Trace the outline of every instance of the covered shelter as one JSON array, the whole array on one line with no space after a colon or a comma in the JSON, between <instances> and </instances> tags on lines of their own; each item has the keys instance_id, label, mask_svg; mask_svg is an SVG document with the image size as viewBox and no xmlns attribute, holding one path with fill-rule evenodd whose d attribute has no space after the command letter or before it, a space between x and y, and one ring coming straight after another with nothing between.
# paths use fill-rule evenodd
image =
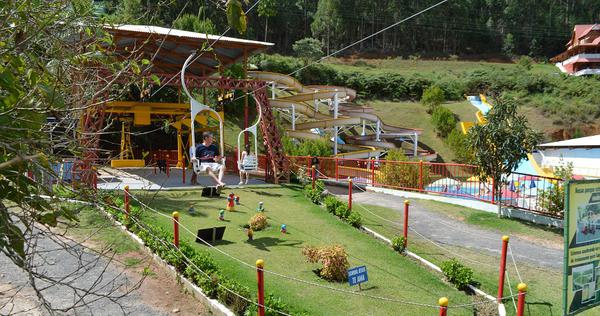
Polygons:
<instances>
[{"instance_id":1,"label":"covered shelter","mask_svg":"<svg viewBox=\"0 0 600 316\"><path fill-rule=\"evenodd\" d=\"M546 168L554 168L569 163L573 163L573 171L575 175L589 177L600 178L600 147L600 135L591 136L578 138L538 145L538 151L542 158L541 165Z\"/></svg>"}]
</instances>

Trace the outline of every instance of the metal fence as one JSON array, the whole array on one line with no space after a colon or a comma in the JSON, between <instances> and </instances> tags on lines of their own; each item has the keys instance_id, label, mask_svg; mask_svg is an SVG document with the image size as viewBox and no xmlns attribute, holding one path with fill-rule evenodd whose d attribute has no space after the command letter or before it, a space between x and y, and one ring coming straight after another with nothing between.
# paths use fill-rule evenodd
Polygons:
<instances>
[{"instance_id":1,"label":"metal fence","mask_svg":"<svg viewBox=\"0 0 600 316\"><path fill-rule=\"evenodd\" d=\"M355 159L328 157L317 157L316 174L318 178L342 181L351 178L354 183L372 186L414 191L492 203L496 203L496 194L492 180L487 179L480 179L477 172L477 166L464 164L397 161L366 159ZM512 173L504 177L503 182L499 189L503 192L500 204L554 217L562 217L562 208L558 196L563 183L561 179L518 173ZM291 169L294 174L303 173L310 178L313 157L305 156L290 156ZM265 158L261 156L260 163L262 169L265 165Z\"/></svg>"}]
</instances>

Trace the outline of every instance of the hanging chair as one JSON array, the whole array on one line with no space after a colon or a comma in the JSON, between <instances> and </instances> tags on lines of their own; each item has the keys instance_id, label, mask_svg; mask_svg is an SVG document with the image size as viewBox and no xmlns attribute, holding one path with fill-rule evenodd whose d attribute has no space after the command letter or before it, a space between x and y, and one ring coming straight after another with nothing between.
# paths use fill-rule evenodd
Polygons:
<instances>
[{"instance_id":1,"label":"hanging chair","mask_svg":"<svg viewBox=\"0 0 600 316\"><path fill-rule=\"evenodd\" d=\"M190 100L191 109L191 113L190 117L191 121L190 127L191 141L191 147L189 148L196 148L194 123L197 115L203 111L207 111L215 114L219 121L219 131L220 155L223 157L219 163L225 167L224 146L224 140L223 136L224 124L222 119L218 112L206 105L201 103L191 96L185 84L185 71L189 63L196 54L194 51L186 60L182 68L180 80L184 91ZM193 169L196 174L200 175L202 172L200 168L200 160L195 157L195 149L190 152L191 154L190 160L192 163Z\"/></svg>"},{"instance_id":2,"label":"hanging chair","mask_svg":"<svg viewBox=\"0 0 600 316\"><path fill-rule=\"evenodd\" d=\"M257 128L262 116L262 112L260 107L258 107L258 118L256 122L252 125L241 131L238 135L238 159L239 169L242 171L254 171L258 170L258 135ZM253 153L249 152L245 154L247 155L242 159L241 142L241 136L246 132L252 133L254 141L254 149Z\"/></svg>"}]
</instances>

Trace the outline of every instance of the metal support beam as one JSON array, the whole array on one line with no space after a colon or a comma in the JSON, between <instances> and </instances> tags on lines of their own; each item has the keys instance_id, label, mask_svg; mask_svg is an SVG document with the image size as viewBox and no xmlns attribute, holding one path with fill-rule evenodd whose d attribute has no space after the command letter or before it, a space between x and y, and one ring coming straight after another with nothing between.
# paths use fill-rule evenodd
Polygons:
<instances>
[{"instance_id":1,"label":"metal support beam","mask_svg":"<svg viewBox=\"0 0 600 316\"><path fill-rule=\"evenodd\" d=\"M366 120L363 120L362 123L362 127L361 136L365 136L366 134L365 127L366 129Z\"/></svg>"},{"instance_id":2,"label":"metal support beam","mask_svg":"<svg viewBox=\"0 0 600 316\"><path fill-rule=\"evenodd\" d=\"M417 157L418 143L418 135L415 131L413 140L414 146L414 157Z\"/></svg>"}]
</instances>

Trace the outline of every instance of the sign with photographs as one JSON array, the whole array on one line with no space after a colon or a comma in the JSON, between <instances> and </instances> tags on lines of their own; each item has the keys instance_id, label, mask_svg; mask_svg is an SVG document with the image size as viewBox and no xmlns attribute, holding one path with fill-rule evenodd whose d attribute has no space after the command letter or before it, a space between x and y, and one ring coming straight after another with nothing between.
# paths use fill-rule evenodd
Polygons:
<instances>
[{"instance_id":1,"label":"sign with photographs","mask_svg":"<svg viewBox=\"0 0 600 316\"><path fill-rule=\"evenodd\" d=\"M574 315L585 310L596 307L600 304L600 180L583 180L579 181L569 181L566 185L564 234L565 238L565 255L563 283L563 303L565 315Z\"/></svg>"}]
</instances>

